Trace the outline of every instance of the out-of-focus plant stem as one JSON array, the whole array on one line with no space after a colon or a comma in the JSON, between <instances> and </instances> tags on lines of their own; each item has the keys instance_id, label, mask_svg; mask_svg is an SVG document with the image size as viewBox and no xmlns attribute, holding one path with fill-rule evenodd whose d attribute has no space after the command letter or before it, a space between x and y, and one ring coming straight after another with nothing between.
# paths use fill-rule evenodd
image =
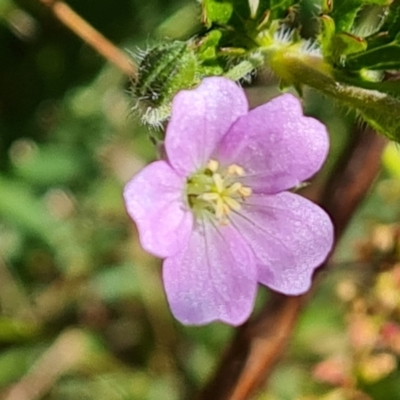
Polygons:
<instances>
[{"instance_id":1,"label":"out-of-focus plant stem","mask_svg":"<svg viewBox=\"0 0 400 400\"><path fill-rule=\"evenodd\" d=\"M24 377L10 388L3 398L5 400L39 400L47 393L61 375L67 372L75 366L79 364L80 361L86 357L89 350L85 333L77 329L71 329L63 332L58 338L42 355Z\"/></svg>"},{"instance_id":2,"label":"out-of-focus plant stem","mask_svg":"<svg viewBox=\"0 0 400 400\"><path fill-rule=\"evenodd\" d=\"M273 293L261 312L256 318L248 322L238 329L236 335L227 349L213 377L199 395L197 400L241 400L250 399L251 395L264 383L283 354L299 315L310 294L294 297L288 297L277 293ZM377 134L369 127L361 129L355 127L352 141L335 168L323 189L317 194L310 197L328 211L333 221L336 231L336 245L355 211L370 189L380 170L381 154L386 140ZM312 287L317 283L315 279ZM321 267L319 272L325 267Z\"/></svg>"},{"instance_id":3,"label":"out-of-focus plant stem","mask_svg":"<svg viewBox=\"0 0 400 400\"><path fill-rule=\"evenodd\" d=\"M137 70L132 60L122 51L95 29L85 20L81 17L66 4L64 2L55 0L38 0L42 3L49 7L57 19L61 22L79 37L86 42L97 52L131 78L135 78L137 74Z\"/></svg>"}]
</instances>

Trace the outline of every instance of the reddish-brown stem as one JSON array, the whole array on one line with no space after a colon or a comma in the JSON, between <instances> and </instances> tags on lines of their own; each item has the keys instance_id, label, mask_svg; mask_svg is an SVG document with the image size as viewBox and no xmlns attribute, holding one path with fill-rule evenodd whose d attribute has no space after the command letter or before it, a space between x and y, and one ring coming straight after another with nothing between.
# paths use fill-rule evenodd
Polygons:
<instances>
[{"instance_id":1,"label":"reddish-brown stem","mask_svg":"<svg viewBox=\"0 0 400 400\"><path fill-rule=\"evenodd\" d=\"M261 312L256 318L248 322L238 329L236 335L226 351L212 379L198 396L198 400L246 400L262 385L269 376L274 366L283 354L299 315L306 302L308 295L288 297L274 292ZM380 170L380 160L385 141L383 137L376 135L369 127L362 130L356 130L353 141L324 188L315 200L323 206L331 216L336 229L336 244L357 207L368 192Z\"/></svg>"},{"instance_id":2,"label":"reddish-brown stem","mask_svg":"<svg viewBox=\"0 0 400 400\"><path fill-rule=\"evenodd\" d=\"M64 2L55 0L39 0L51 9L57 19L84 41L88 43L92 48L127 75L132 78L136 76L137 71L132 60L128 56L96 30L66 4Z\"/></svg>"},{"instance_id":3,"label":"reddish-brown stem","mask_svg":"<svg viewBox=\"0 0 400 400\"><path fill-rule=\"evenodd\" d=\"M385 137L378 135L370 126L363 129L356 130L351 144L347 152L344 152L338 163L336 171L332 175L318 201L331 216L335 226L336 239L341 236L355 210L368 192L380 170L381 155L386 142Z\"/></svg>"}]
</instances>

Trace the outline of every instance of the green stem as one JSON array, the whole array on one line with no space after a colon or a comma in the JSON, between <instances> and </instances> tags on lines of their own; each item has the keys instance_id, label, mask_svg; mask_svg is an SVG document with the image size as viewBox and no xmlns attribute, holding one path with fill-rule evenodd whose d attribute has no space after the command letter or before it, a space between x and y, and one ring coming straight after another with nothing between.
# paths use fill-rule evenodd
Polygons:
<instances>
[{"instance_id":1,"label":"green stem","mask_svg":"<svg viewBox=\"0 0 400 400\"><path fill-rule=\"evenodd\" d=\"M298 50L298 46L294 45L272 51L269 49L265 49L266 60L276 74L285 82L296 87L300 87L306 85L316 89L338 100L347 106L356 109L367 122L376 130L393 140L400 141L400 122L397 116L400 112L400 101L391 96L378 91L366 89L339 82L335 79L333 70L330 67L322 58L309 54L305 54Z\"/></svg>"}]
</instances>

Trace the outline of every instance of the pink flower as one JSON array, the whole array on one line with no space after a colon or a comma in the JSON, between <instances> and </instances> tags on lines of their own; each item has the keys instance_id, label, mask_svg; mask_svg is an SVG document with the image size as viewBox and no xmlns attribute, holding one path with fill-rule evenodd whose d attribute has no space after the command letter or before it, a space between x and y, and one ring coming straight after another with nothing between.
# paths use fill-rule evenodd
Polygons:
<instances>
[{"instance_id":1,"label":"pink flower","mask_svg":"<svg viewBox=\"0 0 400 400\"><path fill-rule=\"evenodd\" d=\"M177 319L186 324L202 324L218 320L234 325L242 324L252 312L258 282L280 292L290 295L298 295L309 289L313 272L325 259L332 246L333 228L330 219L323 210L303 197L286 191L313 175L321 166L326 157L329 145L325 127L315 119L303 116L300 100L289 94L284 94L261 106L249 111L244 91L232 81L219 77L205 78L196 89L180 91L173 99L171 119L167 128L165 142L167 160L153 162L139 173L126 185L124 196L128 212L137 225L141 243L146 251L164 259L163 268L163 279L170 308Z\"/></svg>"}]
</instances>

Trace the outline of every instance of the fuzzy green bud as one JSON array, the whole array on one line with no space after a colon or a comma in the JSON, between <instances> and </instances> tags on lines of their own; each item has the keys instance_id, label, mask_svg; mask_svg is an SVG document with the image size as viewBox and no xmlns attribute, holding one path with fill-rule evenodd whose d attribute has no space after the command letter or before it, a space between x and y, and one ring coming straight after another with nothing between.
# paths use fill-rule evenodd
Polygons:
<instances>
[{"instance_id":1,"label":"fuzzy green bud","mask_svg":"<svg viewBox=\"0 0 400 400\"><path fill-rule=\"evenodd\" d=\"M177 41L172 42L163 43L145 52L139 67L138 77L133 86L132 93L137 102L135 107L139 112L143 124L158 127L169 118L172 97L181 89L194 87L200 81L197 73L198 67L198 63L195 54L190 48L188 43Z\"/></svg>"}]
</instances>

